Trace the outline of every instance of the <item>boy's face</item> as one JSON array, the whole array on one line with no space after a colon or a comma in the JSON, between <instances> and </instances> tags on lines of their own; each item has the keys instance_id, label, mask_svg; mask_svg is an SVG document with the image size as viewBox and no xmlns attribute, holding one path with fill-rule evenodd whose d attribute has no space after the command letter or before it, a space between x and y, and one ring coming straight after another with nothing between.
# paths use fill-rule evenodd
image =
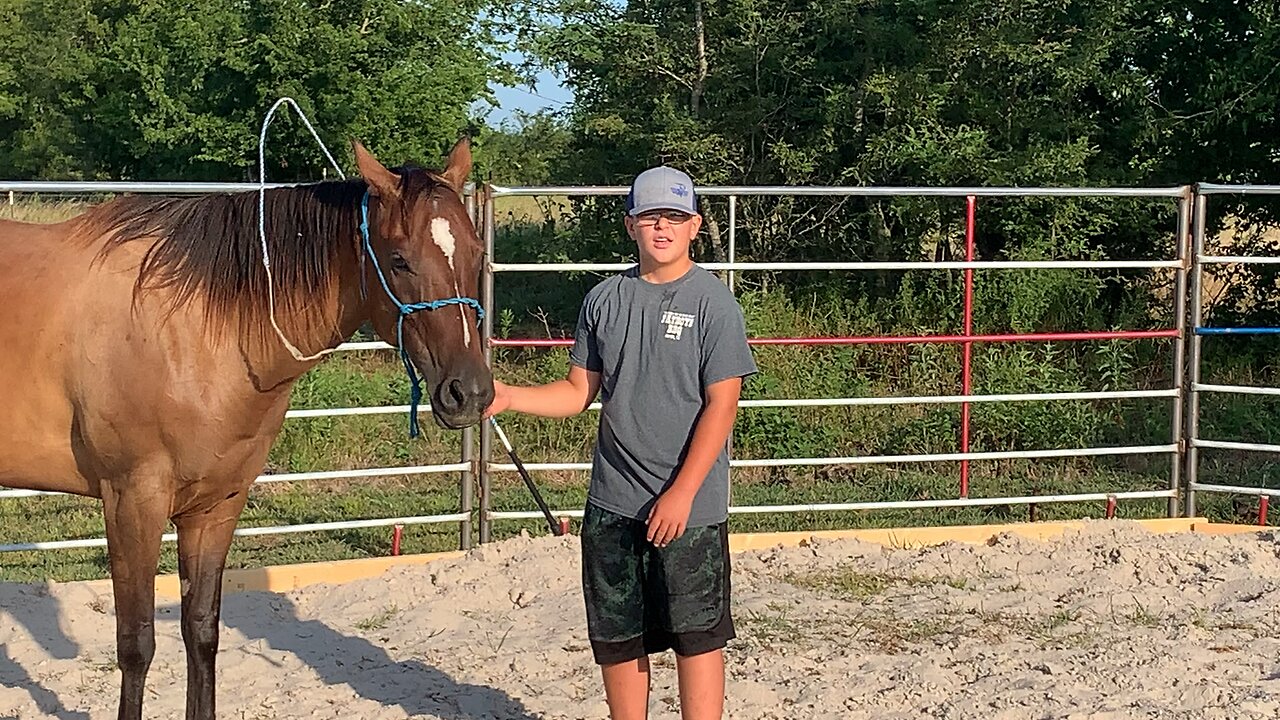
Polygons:
<instances>
[{"instance_id":1,"label":"boy's face","mask_svg":"<svg viewBox=\"0 0 1280 720\"><path fill-rule=\"evenodd\" d=\"M659 265L665 265L682 258L687 258L692 240L700 229L702 219L700 215L690 214L675 210L654 210L634 216L627 216L625 221L628 233L637 244L640 255Z\"/></svg>"}]
</instances>

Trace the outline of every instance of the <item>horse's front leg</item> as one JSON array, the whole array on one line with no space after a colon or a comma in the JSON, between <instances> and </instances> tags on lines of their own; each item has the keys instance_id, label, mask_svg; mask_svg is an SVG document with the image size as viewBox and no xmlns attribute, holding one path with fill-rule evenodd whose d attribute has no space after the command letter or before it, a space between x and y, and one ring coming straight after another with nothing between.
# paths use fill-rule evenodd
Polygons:
<instances>
[{"instance_id":1,"label":"horse's front leg","mask_svg":"<svg viewBox=\"0 0 1280 720\"><path fill-rule=\"evenodd\" d=\"M216 715L216 693L215 670L220 630L220 612L223 570L237 520L245 504L247 492L246 486L225 499L219 498L213 507L175 517L178 535L179 573L182 587L181 616L182 633L187 653L188 679L186 703L186 720L212 720Z\"/></svg>"},{"instance_id":2,"label":"horse's front leg","mask_svg":"<svg viewBox=\"0 0 1280 720\"><path fill-rule=\"evenodd\" d=\"M123 720L141 720L145 680L155 652L154 615L155 581L162 534L167 520L171 497L160 489L163 485L140 473L117 481L103 482L103 504L117 622L117 660L122 676L118 719Z\"/></svg>"}]
</instances>

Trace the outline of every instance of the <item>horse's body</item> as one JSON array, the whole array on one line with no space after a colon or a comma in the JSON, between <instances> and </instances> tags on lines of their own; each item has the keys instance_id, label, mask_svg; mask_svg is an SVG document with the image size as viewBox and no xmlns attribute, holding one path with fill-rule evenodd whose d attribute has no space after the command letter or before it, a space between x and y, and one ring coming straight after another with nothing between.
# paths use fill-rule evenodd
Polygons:
<instances>
[{"instance_id":1,"label":"horse's body","mask_svg":"<svg viewBox=\"0 0 1280 720\"><path fill-rule=\"evenodd\" d=\"M0 380L9 386L0 422L0 485L102 498L116 604L121 689L120 718L141 718L143 683L154 652L154 581L162 534L169 519L177 528L182 597L182 631L188 654L187 718L214 717L214 663L218 642L222 569L238 517L284 419L293 382L320 359L295 357L271 328L257 224L257 193L234 196L119 199L58 225L0 222ZM443 176L414 169L394 176L357 145L357 160L366 179L268 191L265 217L271 257L276 321L287 338L307 355L336 346L369 319L384 338L395 344L397 308L385 295L376 273L385 268L390 289L409 301L474 293L482 252L456 192L470 168L469 148L458 145ZM452 306L405 320L405 348L432 387L432 405L438 421L449 428L473 424L493 396L490 378L463 306ZM368 191L370 244L360 242L360 201ZM456 243L448 248L430 238L440 222Z\"/></svg>"},{"instance_id":2,"label":"horse's body","mask_svg":"<svg viewBox=\"0 0 1280 720\"><path fill-rule=\"evenodd\" d=\"M95 267L97 246L73 240L84 219L46 227L0 222L0 237L12 238L0 245L0 268L7 270L0 286L0 307L9 308L0 324L0 376L9 382L5 412L0 415L0 436L14 440L0 447L0 484L99 497L132 481L122 478L146 466L164 477L161 488L174 499L164 509L177 515L199 503L211 490L190 480L238 473L247 464L261 466L287 405L289 385L283 382L274 388L255 388L245 366L238 338L229 335L216 343L203 336L201 310L194 302L162 322L161 294L143 293L134 306L132 294L144 243L124 245ZM304 369L282 350L257 361L259 368L295 374Z\"/></svg>"}]
</instances>

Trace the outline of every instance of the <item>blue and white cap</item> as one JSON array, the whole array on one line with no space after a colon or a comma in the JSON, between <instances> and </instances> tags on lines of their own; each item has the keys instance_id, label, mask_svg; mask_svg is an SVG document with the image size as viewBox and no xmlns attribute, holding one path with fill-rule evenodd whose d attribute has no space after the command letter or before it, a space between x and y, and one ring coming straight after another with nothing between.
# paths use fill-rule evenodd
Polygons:
<instances>
[{"instance_id":1,"label":"blue and white cap","mask_svg":"<svg viewBox=\"0 0 1280 720\"><path fill-rule=\"evenodd\" d=\"M645 212L664 209L676 210L691 214L698 214L696 193L692 179L682 171L666 166L659 166L645 171L636 176L626 200L626 208L628 215L635 216Z\"/></svg>"}]
</instances>

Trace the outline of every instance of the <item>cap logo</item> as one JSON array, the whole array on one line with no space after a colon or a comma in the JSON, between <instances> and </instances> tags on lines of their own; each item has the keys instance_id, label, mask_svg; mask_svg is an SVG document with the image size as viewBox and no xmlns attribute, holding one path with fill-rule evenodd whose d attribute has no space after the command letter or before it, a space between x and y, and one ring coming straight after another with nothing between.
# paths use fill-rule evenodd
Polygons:
<instances>
[{"instance_id":1,"label":"cap logo","mask_svg":"<svg viewBox=\"0 0 1280 720\"><path fill-rule=\"evenodd\" d=\"M689 191L683 183L679 183L670 187L672 193L680 197L686 197L689 195Z\"/></svg>"}]
</instances>

